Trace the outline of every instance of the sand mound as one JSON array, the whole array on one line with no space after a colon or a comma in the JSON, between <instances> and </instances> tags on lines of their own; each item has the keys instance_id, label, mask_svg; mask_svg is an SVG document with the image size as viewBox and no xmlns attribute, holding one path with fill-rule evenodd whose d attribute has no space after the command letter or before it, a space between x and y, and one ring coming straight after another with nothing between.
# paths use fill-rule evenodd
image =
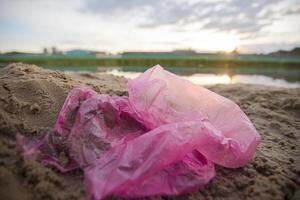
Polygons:
<instances>
[{"instance_id":1,"label":"sand mound","mask_svg":"<svg viewBox=\"0 0 300 200\"><path fill-rule=\"evenodd\" d=\"M53 126L56 116L63 103L66 96L69 90L76 86L87 84L93 87L98 92L120 94L124 93L124 85L125 83L123 79L118 79L112 76L96 78L90 75L83 74L81 78L74 79L72 74L68 75L60 72L45 70L33 65L11 64L0 71L0 81L1 85L0 90L0 125L3 133L8 133L20 131L26 134L35 134L39 133L44 129ZM88 76L89 80L86 80Z\"/></svg>"},{"instance_id":2,"label":"sand mound","mask_svg":"<svg viewBox=\"0 0 300 200\"><path fill-rule=\"evenodd\" d=\"M83 197L84 193L82 181L82 172L78 171L63 175L53 170L44 167L38 163L24 161L15 150L15 133L19 131L28 136L36 136L46 129L52 128L59 110L69 90L77 86L84 84L90 85L96 92L120 95L126 95L125 79L108 75L96 76L90 73L79 74L70 74L42 69L36 66L18 63L10 65L0 70L0 185L0 199L79 199ZM239 85L219 85L209 88L237 102L253 122L262 137L262 142L253 161L246 167L239 169L226 169L221 167L217 168L217 176L204 190L180 197L154 197L149 199L265 199L299 199L300 171L299 151L300 107L300 89L285 89L259 86Z\"/></svg>"}]
</instances>

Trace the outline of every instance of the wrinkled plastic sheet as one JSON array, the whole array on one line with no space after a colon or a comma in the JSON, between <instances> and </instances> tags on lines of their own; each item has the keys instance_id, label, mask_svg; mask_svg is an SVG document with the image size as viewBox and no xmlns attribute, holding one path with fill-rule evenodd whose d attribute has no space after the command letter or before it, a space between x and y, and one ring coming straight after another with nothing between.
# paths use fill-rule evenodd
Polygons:
<instances>
[{"instance_id":1,"label":"wrinkled plastic sheet","mask_svg":"<svg viewBox=\"0 0 300 200\"><path fill-rule=\"evenodd\" d=\"M132 80L128 80L128 88L129 96L118 97L98 94L91 89L86 87L73 89L68 95L60 112L53 130L44 133L38 138L30 140L17 133L17 143L26 158L41 161L44 165L53 167L64 173L79 168L83 170L87 196L92 199L103 199L109 196L115 196L135 198L156 195L177 195L197 190L207 184L215 175L214 163L231 169L244 166L251 160L260 141L260 137L251 122L243 112L234 102L204 88L193 84L165 70L158 65L149 69L138 77ZM62 155L68 159L61 159Z\"/></svg>"}]
</instances>

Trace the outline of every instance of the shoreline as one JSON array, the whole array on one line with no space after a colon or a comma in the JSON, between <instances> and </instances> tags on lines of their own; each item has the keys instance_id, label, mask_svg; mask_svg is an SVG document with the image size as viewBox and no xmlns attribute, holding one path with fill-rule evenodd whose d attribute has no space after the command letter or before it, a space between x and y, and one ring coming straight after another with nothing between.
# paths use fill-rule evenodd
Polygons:
<instances>
[{"instance_id":1,"label":"shoreline","mask_svg":"<svg viewBox=\"0 0 300 200\"><path fill-rule=\"evenodd\" d=\"M82 180L82 172L78 171L63 175L38 163L24 161L15 150L15 133L19 131L30 137L38 136L41 132L53 127L54 122L68 92L73 88L85 83L99 93L107 93L113 95L126 95L126 80L121 77L116 77L111 75L95 76L91 73L71 74L43 69L33 65L17 63L4 68L0 69L0 129L1 133L0 138L0 153L3 158L0 163L0 196L8 197L4 199L81 199L85 195ZM299 151L300 137L299 133L300 127L300 89L291 89L254 85L234 84L230 85L214 85L207 88L236 102L249 117L262 137L262 141L252 162L243 168L235 169L228 169L221 167L217 167L217 177L203 189L187 195L167 198L170 199L291 199L299 197L300 191L300 166ZM164 197L152 197L144 199L160 200Z\"/></svg>"}]
</instances>

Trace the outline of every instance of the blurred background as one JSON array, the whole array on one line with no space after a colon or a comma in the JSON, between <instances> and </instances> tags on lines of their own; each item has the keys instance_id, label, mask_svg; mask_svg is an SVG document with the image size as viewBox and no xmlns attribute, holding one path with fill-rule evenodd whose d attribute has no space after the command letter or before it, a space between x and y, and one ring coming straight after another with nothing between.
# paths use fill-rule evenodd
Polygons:
<instances>
[{"instance_id":1,"label":"blurred background","mask_svg":"<svg viewBox=\"0 0 300 200\"><path fill-rule=\"evenodd\" d=\"M300 87L300 0L253 0L249 1L235 0L97 0L0 0L0 66L3 67L12 62L20 62L36 64L42 67L70 72L92 71L96 73L106 73L133 78L146 69L157 64L194 82L203 85L221 83L229 84L236 83L250 83L286 87Z\"/></svg>"}]
</instances>

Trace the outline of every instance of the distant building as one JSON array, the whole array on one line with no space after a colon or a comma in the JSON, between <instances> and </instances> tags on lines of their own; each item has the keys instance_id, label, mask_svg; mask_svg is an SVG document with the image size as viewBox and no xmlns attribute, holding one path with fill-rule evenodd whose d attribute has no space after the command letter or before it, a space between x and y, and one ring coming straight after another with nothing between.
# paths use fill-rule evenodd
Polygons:
<instances>
[{"instance_id":1,"label":"distant building","mask_svg":"<svg viewBox=\"0 0 300 200\"><path fill-rule=\"evenodd\" d=\"M94 51L78 49L73 49L75 50L66 51L65 54L67 56L84 57L88 56L97 57L106 57L109 55L106 52L102 51Z\"/></svg>"},{"instance_id":2,"label":"distant building","mask_svg":"<svg viewBox=\"0 0 300 200\"><path fill-rule=\"evenodd\" d=\"M123 57L132 56L145 56L154 57L165 56L169 57L178 56L198 55L199 54L195 51L191 49L186 49L188 50L183 49L179 49L179 50L170 51L154 52L133 52L135 51L123 52L122 55Z\"/></svg>"},{"instance_id":3,"label":"distant building","mask_svg":"<svg viewBox=\"0 0 300 200\"><path fill-rule=\"evenodd\" d=\"M52 54L56 54L57 52L57 51L56 47L52 47Z\"/></svg>"},{"instance_id":4,"label":"distant building","mask_svg":"<svg viewBox=\"0 0 300 200\"><path fill-rule=\"evenodd\" d=\"M97 52L93 54L98 58L119 58L122 56L118 54L112 54L105 52Z\"/></svg>"},{"instance_id":5,"label":"distant building","mask_svg":"<svg viewBox=\"0 0 300 200\"><path fill-rule=\"evenodd\" d=\"M175 50L171 53L178 55L196 55L199 54L195 51L191 49L186 49L188 50L184 49L178 49L180 50Z\"/></svg>"},{"instance_id":6,"label":"distant building","mask_svg":"<svg viewBox=\"0 0 300 200\"><path fill-rule=\"evenodd\" d=\"M90 51L90 54L95 56L98 57L107 57L108 55L106 52L102 51Z\"/></svg>"},{"instance_id":7,"label":"distant building","mask_svg":"<svg viewBox=\"0 0 300 200\"><path fill-rule=\"evenodd\" d=\"M63 53L63 52L58 50L54 45L51 49L52 51L52 55L62 55Z\"/></svg>"},{"instance_id":8,"label":"distant building","mask_svg":"<svg viewBox=\"0 0 300 200\"><path fill-rule=\"evenodd\" d=\"M77 49L73 50L67 51L65 53L66 56L91 56L91 52L87 50L84 50Z\"/></svg>"},{"instance_id":9,"label":"distant building","mask_svg":"<svg viewBox=\"0 0 300 200\"><path fill-rule=\"evenodd\" d=\"M43 54L48 54L48 50L45 46L45 48L43 48Z\"/></svg>"}]
</instances>

